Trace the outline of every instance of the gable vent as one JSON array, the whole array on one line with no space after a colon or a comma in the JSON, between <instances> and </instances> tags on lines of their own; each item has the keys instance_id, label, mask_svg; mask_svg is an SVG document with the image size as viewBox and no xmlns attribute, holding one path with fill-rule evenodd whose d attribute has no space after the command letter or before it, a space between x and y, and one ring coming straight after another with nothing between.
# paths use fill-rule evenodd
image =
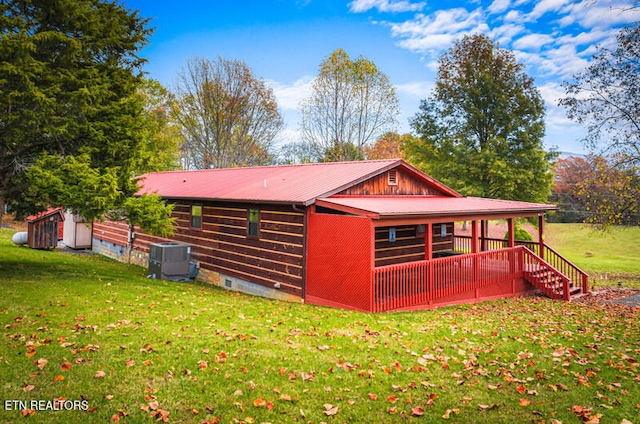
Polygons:
<instances>
[{"instance_id":1,"label":"gable vent","mask_svg":"<svg viewBox=\"0 0 640 424\"><path fill-rule=\"evenodd\" d=\"M390 185L394 186L398 184L397 179L397 170L393 169L388 172L388 185Z\"/></svg>"}]
</instances>

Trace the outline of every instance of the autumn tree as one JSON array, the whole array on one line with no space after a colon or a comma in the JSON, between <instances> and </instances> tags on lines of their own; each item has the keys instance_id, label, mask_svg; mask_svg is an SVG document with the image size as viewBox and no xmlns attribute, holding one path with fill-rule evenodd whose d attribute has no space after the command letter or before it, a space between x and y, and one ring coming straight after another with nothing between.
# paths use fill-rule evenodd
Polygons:
<instances>
[{"instance_id":1,"label":"autumn tree","mask_svg":"<svg viewBox=\"0 0 640 424\"><path fill-rule=\"evenodd\" d=\"M585 181L594 179L595 175L593 168L587 158L576 156L571 156L566 158L558 158L556 165L554 184L552 191L551 201L558 206L559 210L549 219L561 222L583 222L587 217L587 207L577 187Z\"/></svg>"},{"instance_id":2,"label":"autumn tree","mask_svg":"<svg viewBox=\"0 0 640 424\"><path fill-rule=\"evenodd\" d=\"M546 201L550 193L553 177L551 170L554 154L543 149L544 123L544 103L532 79L524 71L524 66L516 61L513 52L500 48L484 35L465 36L440 57L435 88L430 96L421 102L420 109L412 121L412 127L420 138L418 142L407 144L407 154L410 161L431 175L465 195L526 201Z\"/></svg>"},{"instance_id":3,"label":"autumn tree","mask_svg":"<svg viewBox=\"0 0 640 424\"><path fill-rule=\"evenodd\" d=\"M574 76L572 81L564 83L566 97L559 101L566 108L569 118L587 126L587 134L583 141L599 160L592 164L600 176L591 183L606 181L607 187L619 187L605 197L601 206L593 205L598 212L592 216L601 225L605 226L627 221L626 216L640 214L639 202L633 202L631 198L640 199L640 107L639 99L640 87L640 25L636 24L622 29L617 35L617 47L612 50L600 46L586 70ZM624 196L623 188L630 191L626 192L629 197Z\"/></svg>"},{"instance_id":4,"label":"autumn tree","mask_svg":"<svg viewBox=\"0 0 640 424\"><path fill-rule=\"evenodd\" d=\"M366 150L366 157L371 160L400 158L401 159L405 159L404 146L405 144L409 144L416 141L414 136L410 134L401 135L394 132L388 132L381 135L372 146L368 146Z\"/></svg>"},{"instance_id":5,"label":"autumn tree","mask_svg":"<svg viewBox=\"0 0 640 424\"><path fill-rule=\"evenodd\" d=\"M185 140L182 149L183 168L188 169L203 169L242 166L263 165L272 161L272 149L275 137L283 127L283 121L272 89L267 86L264 81L255 77L249 67L243 61L220 58L214 61L202 58L197 58L189 61L179 75L177 84L174 90L175 98L173 109L173 114L180 127Z\"/></svg>"},{"instance_id":6,"label":"autumn tree","mask_svg":"<svg viewBox=\"0 0 640 424\"><path fill-rule=\"evenodd\" d=\"M289 164L312 163L321 161L323 159L317 156L315 151L309 143L299 142L290 142L280 146L278 157L278 163L285 164Z\"/></svg>"},{"instance_id":7,"label":"autumn tree","mask_svg":"<svg viewBox=\"0 0 640 424\"><path fill-rule=\"evenodd\" d=\"M154 210L146 216L157 218L156 222L145 221L153 230L163 233L171 230L167 217L170 211L158 198L135 198L137 187L133 176L143 169L144 131L143 103L137 94L142 84L141 67L144 62L138 51L146 44L151 33L147 20L113 1L97 0L81 0L69 2L4 0L0 5L0 207L7 200L17 212L34 212L49 205L64 205L88 219L100 218L104 212L117 211L124 216L140 215L143 210Z\"/></svg>"},{"instance_id":8,"label":"autumn tree","mask_svg":"<svg viewBox=\"0 0 640 424\"><path fill-rule=\"evenodd\" d=\"M602 156L616 154L621 163L640 165L640 106L639 102L640 84L640 24L625 28L617 34L617 46L613 51L600 46L586 70L574 76L573 81L563 83L567 96L559 101L565 107L569 118L586 125L588 132L584 140L585 145Z\"/></svg>"},{"instance_id":9,"label":"autumn tree","mask_svg":"<svg viewBox=\"0 0 640 424\"><path fill-rule=\"evenodd\" d=\"M385 74L371 61L361 56L353 61L344 50L338 48L321 63L319 74L313 82L312 94L301 103L301 131L303 143L307 143L316 151L316 156L325 161L364 160L366 147L382 134L392 129L395 125L398 112L398 102L395 89Z\"/></svg>"},{"instance_id":10,"label":"autumn tree","mask_svg":"<svg viewBox=\"0 0 640 424\"><path fill-rule=\"evenodd\" d=\"M572 188L572 193L580 202L586 214L585 222L591 224L600 229L605 229L612 225L640 225L640 198L637 194L640 190L640 180L635 169L631 167L623 168L616 159L607 158L600 156L593 156L588 159L588 173L583 174L581 178L577 178Z\"/></svg>"},{"instance_id":11,"label":"autumn tree","mask_svg":"<svg viewBox=\"0 0 640 424\"><path fill-rule=\"evenodd\" d=\"M140 173L178 169L181 167L180 160L180 150L183 140L180 128L173 120L171 114L171 99L169 91L156 80L150 79L144 79L137 93L143 103L143 136L144 144L142 153L143 157L142 165L139 169Z\"/></svg>"}]
</instances>

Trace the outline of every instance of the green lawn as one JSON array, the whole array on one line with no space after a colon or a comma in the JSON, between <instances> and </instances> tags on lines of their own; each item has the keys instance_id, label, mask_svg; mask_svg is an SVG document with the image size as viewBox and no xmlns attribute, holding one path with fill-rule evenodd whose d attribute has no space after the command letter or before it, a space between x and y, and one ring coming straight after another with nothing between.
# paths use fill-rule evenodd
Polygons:
<instances>
[{"instance_id":1,"label":"green lawn","mask_svg":"<svg viewBox=\"0 0 640 424\"><path fill-rule=\"evenodd\" d=\"M85 422L216 422L218 416L221 422L429 422L440 421L484 423L505 422L570 423L599 417L601 423L640 422L640 326L635 309L610 305L604 307L527 297L407 313L368 314L262 299L191 282L168 282L145 279L145 270L93 256L72 255L54 251L38 251L10 244L10 232L0 230L0 380L3 405L0 409L1 421L54 423ZM75 404L88 410L30 411L31 401L50 401L64 398L70 408ZM19 402L27 402L26 411Z\"/></svg>"},{"instance_id":2,"label":"green lawn","mask_svg":"<svg viewBox=\"0 0 640 424\"><path fill-rule=\"evenodd\" d=\"M555 223L545 225L545 234L547 243L589 274L594 280L597 286L616 286L618 281L622 281L625 286L631 286L640 288L640 227L615 227L607 232L601 232L595 231L582 224L561 224Z\"/></svg>"}]
</instances>

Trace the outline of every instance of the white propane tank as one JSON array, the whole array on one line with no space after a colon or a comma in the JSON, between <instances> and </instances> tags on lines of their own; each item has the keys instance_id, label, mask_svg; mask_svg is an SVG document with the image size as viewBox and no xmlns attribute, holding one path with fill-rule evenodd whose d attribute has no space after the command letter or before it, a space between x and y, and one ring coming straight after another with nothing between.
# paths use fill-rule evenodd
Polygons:
<instances>
[{"instance_id":1,"label":"white propane tank","mask_svg":"<svg viewBox=\"0 0 640 424\"><path fill-rule=\"evenodd\" d=\"M28 233L26 232L16 232L12 237L12 242L18 245L20 245L27 244L28 240Z\"/></svg>"}]
</instances>

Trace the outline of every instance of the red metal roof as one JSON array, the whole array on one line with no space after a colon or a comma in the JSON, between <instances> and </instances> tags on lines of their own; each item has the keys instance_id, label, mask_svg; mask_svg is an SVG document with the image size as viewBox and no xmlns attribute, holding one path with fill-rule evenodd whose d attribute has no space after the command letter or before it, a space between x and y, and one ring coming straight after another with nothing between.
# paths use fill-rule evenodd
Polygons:
<instances>
[{"instance_id":1,"label":"red metal roof","mask_svg":"<svg viewBox=\"0 0 640 424\"><path fill-rule=\"evenodd\" d=\"M404 217L423 217L436 216L441 217L446 216L455 217L487 215L531 216L550 210L558 209L555 205L471 197L419 196L338 196L317 200L317 205L355 214L368 216L377 219L390 219Z\"/></svg>"},{"instance_id":2,"label":"red metal roof","mask_svg":"<svg viewBox=\"0 0 640 424\"><path fill-rule=\"evenodd\" d=\"M343 162L219 169L192 171L173 171L144 174L140 183L142 187L138 194L156 193L165 198L184 199L212 199L229 201L291 203L308 205L314 203L316 199L329 196L395 167L401 167L445 193L454 196L461 196L446 186L399 159L386 160Z\"/></svg>"},{"instance_id":3,"label":"red metal roof","mask_svg":"<svg viewBox=\"0 0 640 424\"><path fill-rule=\"evenodd\" d=\"M26 221L29 222L33 222L51 215L54 215L58 213L62 218L62 220L64 220L63 209L63 207L58 207L54 208L49 208L46 210L37 214L26 217Z\"/></svg>"}]
</instances>

